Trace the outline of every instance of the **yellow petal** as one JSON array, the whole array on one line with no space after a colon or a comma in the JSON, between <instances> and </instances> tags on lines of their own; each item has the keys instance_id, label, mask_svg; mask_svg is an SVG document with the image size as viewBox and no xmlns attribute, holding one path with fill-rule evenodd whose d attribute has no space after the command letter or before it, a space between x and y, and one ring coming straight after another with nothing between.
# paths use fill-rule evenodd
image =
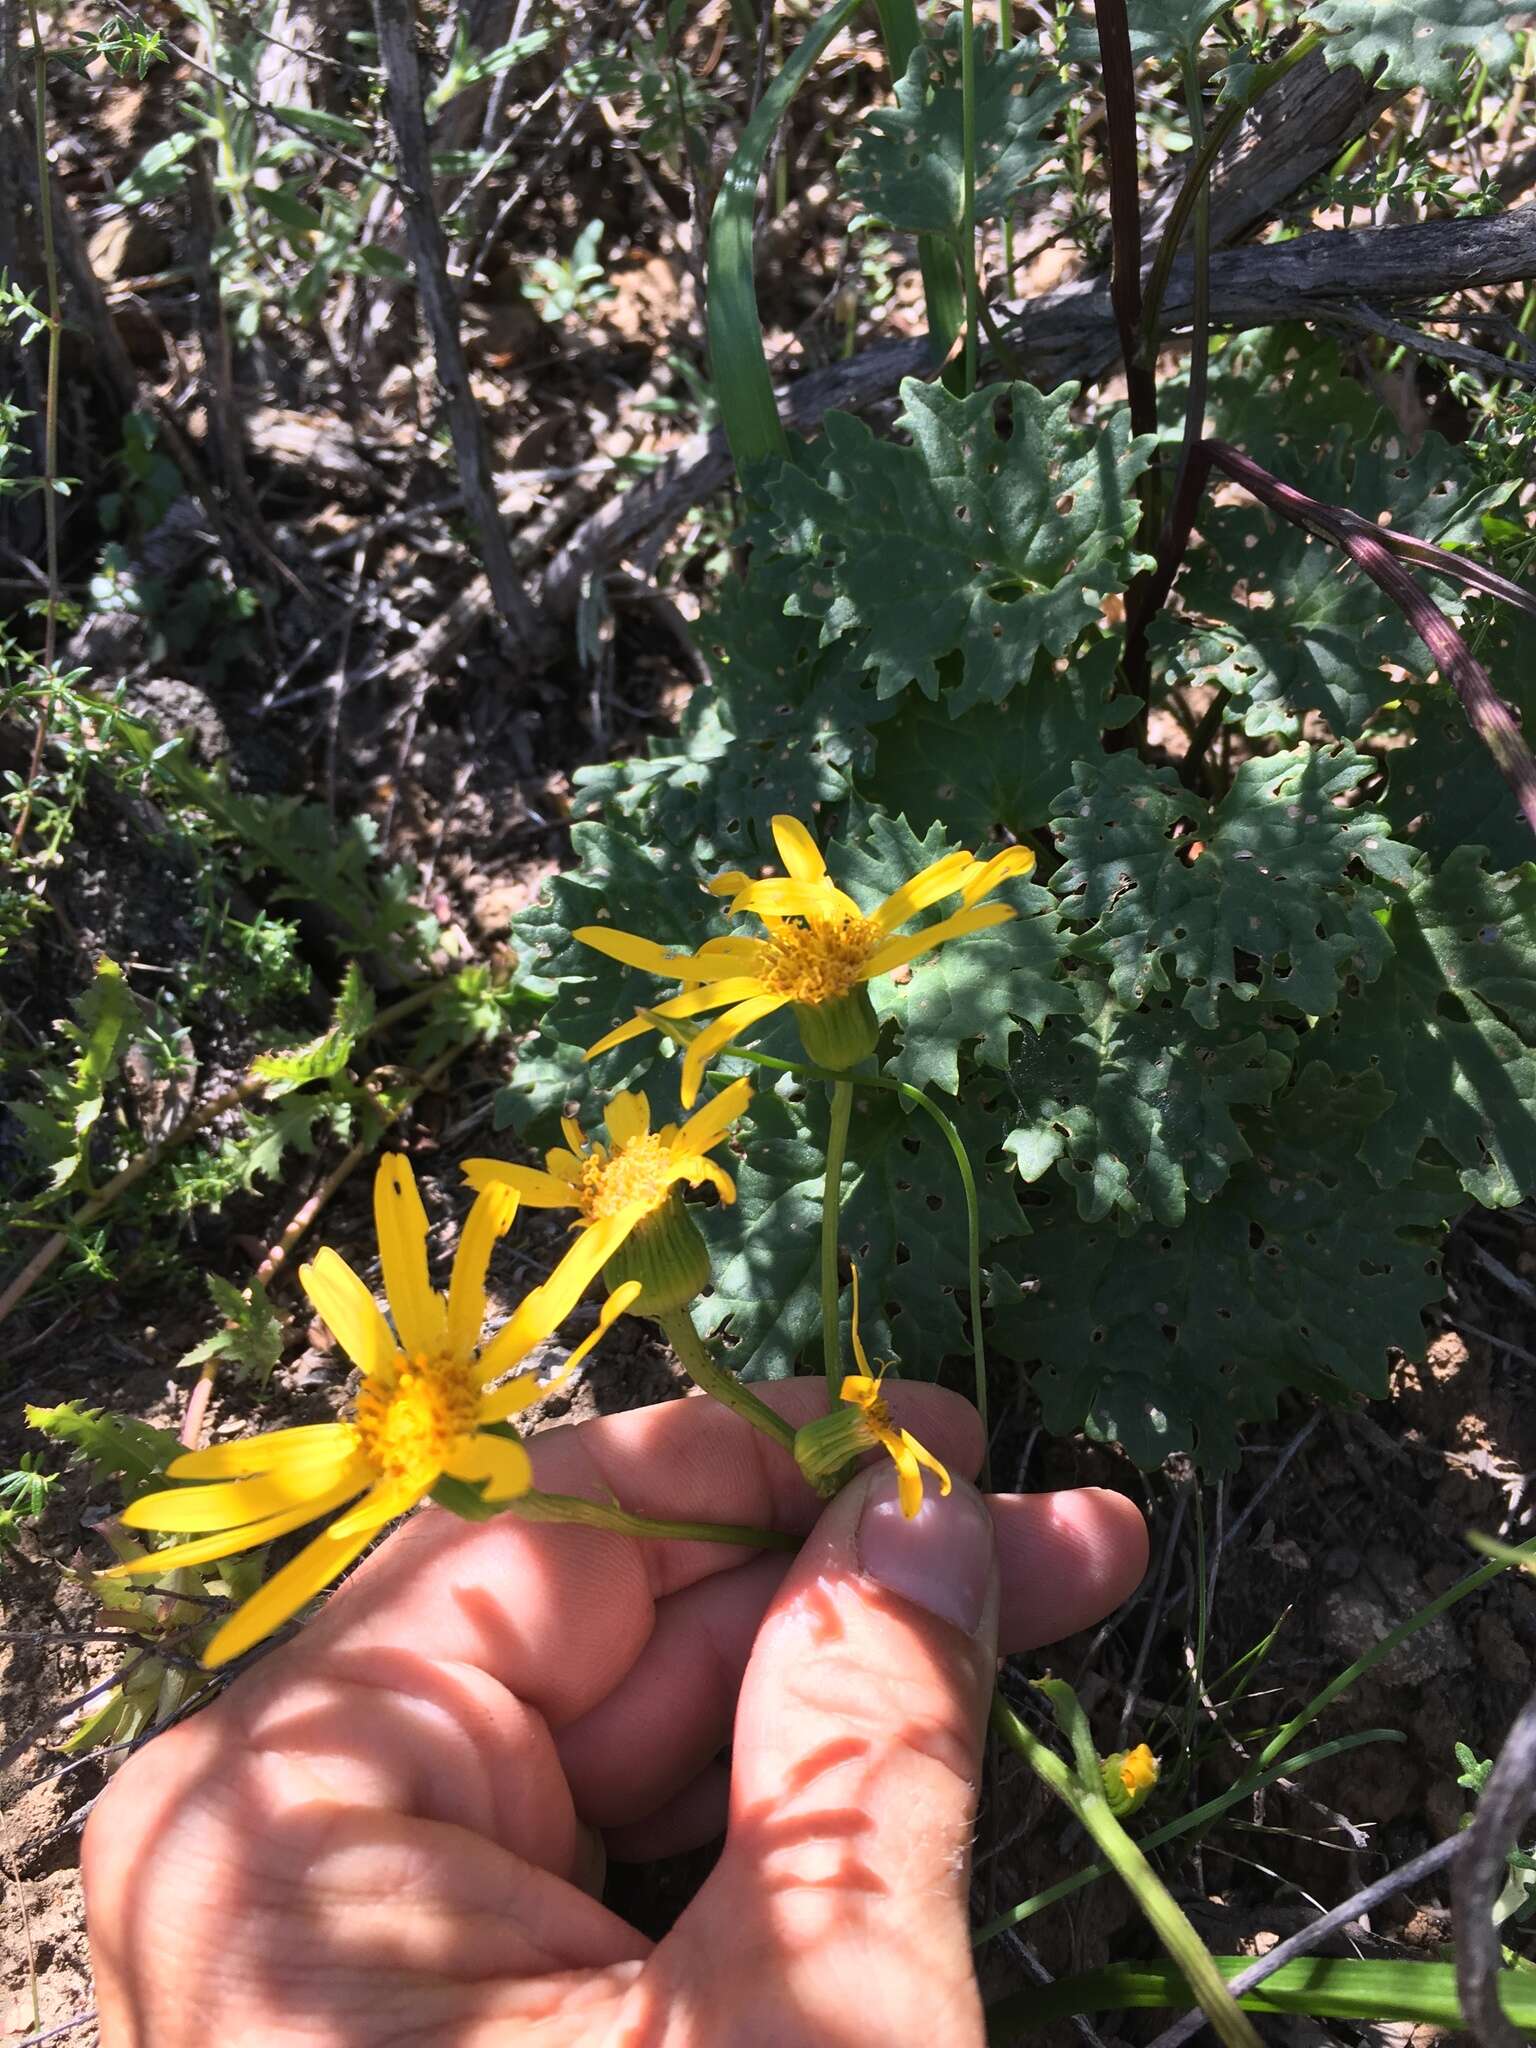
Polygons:
<instances>
[{"instance_id":1,"label":"yellow petal","mask_svg":"<svg viewBox=\"0 0 1536 2048\"><path fill-rule=\"evenodd\" d=\"M583 1055L584 1060L589 1061L627 1041L644 1034L656 1028L647 1016L637 1015L626 1023L615 1028L586 1049Z\"/></svg>"},{"instance_id":2,"label":"yellow petal","mask_svg":"<svg viewBox=\"0 0 1536 2048\"><path fill-rule=\"evenodd\" d=\"M395 1338L367 1286L338 1253L329 1247L319 1249L314 1260L300 1269L299 1281L321 1318L349 1358L366 1376L376 1374L390 1363L396 1351Z\"/></svg>"},{"instance_id":3,"label":"yellow petal","mask_svg":"<svg viewBox=\"0 0 1536 2048\"><path fill-rule=\"evenodd\" d=\"M964 909L916 932L889 940L864 963L863 979L869 980L892 971L947 941L993 927L1012 919L1016 914L1008 905L985 904L969 909Z\"/></svg>"},{"instance_id":4,"label":"yellow petal","mask_svg":"<svg viewBox=\"0 0 1536 2048\"><path fill-rule=\"evenodd\" d=\"M928 1452L910 1432L903 1430L901 1434L903 1444L917 1464L933 1472L939 1478L941 1495L948 1496L952 1489L952 1483L946 1467Z\"/></svg>"},{"instance_id":5,"label":"yellow petal","mask_svg":"<svg viewBox=\"0 0 1536 2048\"><path fill-rule=\"evenodd\" d=\"M705 885L709 892L718 896L734 896L751 883L752 877L740 870L727 870L708 881Z\"/></svg>"},{"instance_id":6,"label":"yellow petal","mask_svg":"<svg viewBox=\"0 0 1536 2048\"><path fill-rule=\"evenodd\" d=\"M920 1512L923 1496L923 1486L920 1466L908 1438L903 1434L900 1438L882 1433L882 1441L892 1457L898 1473L898 1498L903 1518L912 1519Z\"/></svg>"},{"instance_id":7,"label":"yellow petal","mask_svg":"<svg viewBox=\"0 0 1536 2048\"><path fill-rule=\"evenodd\" d=\"M309 1463L335 1463L355 1450L356 1437L347 1424L333 1422L299 1426L253 1435L179 1456L167 1469L167 1476L174 1479L224 1479L264 1474L280 1467L296 1470Z\"/></svg>"},{"instance_id":8,"label":"yellow petal","mask_svg":"<svg viewBox=\"0 0 1536 2048\"><path fill-rule=\"evenodd\" d=\"M550 1148L545 1155L545 1164L549 1175L570 1189L574 1188L581 1180L587 1162L585 1156L564 1148Z\"/></svg>"},{"instance_id":9,"label":"yellow petal","mask_svg":"<svg viewBox=\"0 0 1536 2048\"><path fill-rule=\"evenodd\" d=\"M670 1169L671 1177L685 1180L689 1186L696 1187L706 1183L714 1186L722 1202L728 1205L734 1203L736 1196L735 1183L728 1173L705 1154L692 1155L673 1151Z\"/></svg>"},{"instance_id":10,"label":"yellow petal","mask_svg":"<svg viewBox=\"0 0 1536 2048\"><path fill-rule=\"evenodd\" d=\"M1007 880L1030 875L1036 866L1036 857L1031 849L1021 844L1004 849L984 862L978 860L965 879L962 891L962 905L969 907Z\"/></svg>"},{"instance_id":11,"label":"yellow petal","mask_svg":"<svg viewBox=\"0 0 1536 2048\"><path fill-rule=\"evenodd\" d=\"M574 1199L570 1184L551 1174L492 1158L474 1158L462 1163L461 1169L470 1187L478 1193L498 1184L512 1188L525 1204L542 1207L574 1207Z\"/></svg>"},{"instance_id":12,"label":"yellow petal","mask_svg":"<svg viewBox=\"0 0 1536 2048\"><path fill-rule=\"evenodd\" d=\"M234 1659L293 1618L304 1606L348 1567L372 1539L372 1531L366 1531L345 1542L335 1542L327 1531L321 1534L247 1600L216 1633L204 1653L201 1663L210 1670Z\"/></svg>"},{"instance_id":13,"label":"yellow petal","mask_svg":"<svg viewBox=\"0 0 1536 2048\"><path fill-rule=\"evenodd\" d=\"M868 1410L880 1397L880 1378L866 1371L862 1373L846 1375L842 1380L839 1397L843 1402ZM862 1347L857 1347L860 1351L862 1357Z\"/></svg>"},{"instance_id":14,"label":"yellow petal","mask_svg":"<svg viewBox=\"0 0 1536 2048\"><path fill-rule=\"evenodd\" d=\"M597 1326L569 1356L561 1370L550 1380L541 1384L535 1374L520 1375L486 1397L481 1404L481 1419L486 1422L501 1421L550 1395L573 1374L618 1318L632 1305L641 1292L641 1282L625 1282L608 1297L600 1313Z\"/></svg>"},{"instance_id":15,"label":"yellow petal","mask_svg":"<svg viewBox=\"0 0 1536 2048\"><path fill-rule=\"evenodd\" d=\"M734 1121L745 1112L750 1104L752 1085L750 1078L741 1078L717 1093L690 1117L671 1139L672 1149L682 1152L705 1153L722 1141Z\"/></svg>"},{"instance_id":16,"label":"yellow petal","mask_svg":"<svg viewBox=\"0 0 1536 2048\"><path fill-rule=\"evenodd\" d=\"M396 1479L377 1482L355 1506L332 1523L326 1532L331 1541L344 1544L357 1535L370 1536L407 1511L423 1497L425 1489L403 1480Z\"/></svg>"},{"instance_id":17,"label":"yellow petal","mask_svg":"<svg viewBox=\"0 0 1536 2048\"><path fill-rule=\"evenodd\" d=\"M892 932L912 916L960 889L973 866L972 856L962 851L947 854L917 874L889 895L874 914L875 920L885 931Z\"/></svg>"},{"instance_id":18,"label":"yellow petal","mask_svg":"<svg viewBox=\"0 0 1536 2048\"><path fill-rule=\"evenodd\" d=\"M771 828L775 843L787 875L799 881L814 882L826 877L826 863L819 847L808 829L794 817L780 813L771 819Z\"/></svg>"},{"instance_id":19,"label":"yellow petal","mask_svg":"<svg viewBox=\"0 0 1536 2048\"><path fill-rule=\"evenodd\" d=\"M740 1002L717 1017L689 1044L685 1053L680 1089L683 1107L691 1109L696 1101L705 1070L716 1054L740 1033L762 1018L783 1006L789 998L775 993L762 993Z\"/></svg>"},{"instance_id":20,"label":"yellow petal","mask_svg":"<svg viewBox=\"0 0 1536 2048\"><path fill-rule=\"evenodd\" d=\"M486 1347L476 1369L477 1381L483 1386L518 1364L534 1347L552 1335L616 1249L633 1228L636 1218L627 1214L605 1218L579 1230L571 1246L548 1280L523 1299L517 1310Z\"/></svg>"},{"instance_id":21,"label":"yellow petal","mask_svg":"<svg viewBox=\"0 0 1536 2048\"><path fill-rule=\"evenodd\" d=\"M870 1377L870 1368L860 1333L860 1281L857 1261L852 1262L852 1293L851 1328L852 1346L861 1376ZM842 1397L845 1401L850 1397L846 1391L847 1381ZM874 1381L877 1389L878 1381Z\"/></svg>"},{"instance_id":22,"label":"yellow petal","mask_svg":"<svg viewBox=\"0 0 1536 2048\"><path fill-rule=\"evenodd\" d=\"M532 1463L528 1453L520 1443L481 1432L469 1439L456 1451L445 1469L450 1476L472 1483L485 1481L484 1498L488 1501L510 1500L528 1491L533 1481Z\"/></svg>"},{"instance_id":23,"label":"yellow petal","mask_svg":"<svg viewBox=\"0 0 1536 2048\"><path fill-rule=\"evenodd\" d=\"M604 1120L610 1136L616 1145L621 1147L650 1134L650 1108L647 1096L642 1091L623 1091L611 1098L607 1106Z\"/></svg>"},{"instance_id":24,"label":"yellow petal","mask_svg":"<svg viewBox=\"0 0 1536 2048\"><path fill-rule=\"evenodd\" d=\"M580 1125L574 1118L563 1114L560 1120L562 1132L568 1146L574 1155L579 1155L585 1150L585 1138Z\"/></svg>"},{"instance_id":25,"label":"yellow petal","mask_svg":"<svg viewBox=\"0 0 1536 2048\"><path fill-rule=\"evenodd\" d=\"M262 1546L322 1515L354 1496L367 1479L362 1474L291 1510L233 1530L224 1530L155 1551L142 1558L115 1565L99 1575L110 1579L163 1574L183 1566L201 1565Z\"/></svg>"},{"instance_id":26,"label":"yellow petal","mask_svg":"<svg viewBox=\"0 0 1536 2048\"><path fill-rule=\"evenodd\" d=\"M350 1436L335 1464L300 1463L293 1468L256 1477L182 1488L140 1497L123 1510L122 1521L129 1527L171 1533L196 1533L239 1528L297 1508L304 1508L303 1520L316 1512L311 1503L352 1478L362 1485L373 1475L366 1460L352 1451Z\"/></svg>"},{"instance_id":27,"label":"yellow petal","mask_svg":"<svg viewBox=\"0 0 1536 2048\"><path fill-rule=\"evenodd\" d=\"M686 982L701 978L696 971L698 963L695 956L685 953L673 954L657 943L599 925L577 928L572 935L578 941L623 964L641 969L666 979Z\"/></svg>"},{"instance_id":28,"label":"yellow petal","mask_svg":"<svg viewBox=\"0 0 1536 2048\"><path fill-rule=\"evenodd\" d=\"M409 1354L439 1355L446 1341L446 1314L444 1300L429 1285L427 1254L428 1220L408 1161L400 1154L388 1154L382 1160L375 1179L374 1208L386 1296L402 1346Z\"/></svg>"},{"instance_id":29,"label":"yellow petal","mask_svg":"<svg viewBox=\"0 0 1536 2048\"><path fill-rule=\"evenodd\" d=\"M767 920L789 917L822 920L863 916L858 903L827 879L816 882L774 878L751 884L734 899L731 906L732 915L753 913Z\"/></svg>"},{"instance_id":30,"label":"yellow petal","mask_svg":"<svg viewBox=\"0 0 1536 2048\"><path fill-rule=\"evenodd\" d=\"M448 1307L448 1339L452 1358L466 1363L479 1345L486 1314L486 1277L493 1246L511 1225L519 1204L518 1194L510 1184L497 1180L479 1192L465 1224L452 1268Z\"/></svg>"}]
</instances>

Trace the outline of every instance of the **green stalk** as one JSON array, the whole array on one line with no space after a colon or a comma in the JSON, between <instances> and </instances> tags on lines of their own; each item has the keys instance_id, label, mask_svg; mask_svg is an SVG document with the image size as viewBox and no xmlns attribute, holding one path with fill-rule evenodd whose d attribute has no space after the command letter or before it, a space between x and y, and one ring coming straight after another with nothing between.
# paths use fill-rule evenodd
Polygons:
<instances>
[{"instance_id":1,"label":"green stalk","mask_svg":"<svg viewBox=\"0 0 1536 2048\"><path fill-rule=\"evenodd\" d=\"M964 395L975 390L978 364L978 284L976 250L975 190L975 101L974 0L962 0L961 72L962 76L962 212L960 251L964 297Z\"/></svg>"},{"instance_id":2,"label":"green stalk","mask_svg":"<svg viewBox=\"0 0 1536 2048\"><path fill-rule=\"evenodd\" d=\"M830 1406L835 1407L839 1399L842 1376L839 1309L838 1240L842 1177L852 1105L852 1085L847 1078L836 1078L832 1084L822 1208L820 1251L820 1287L824 1364Z\"/></svg>"},{"instance_id":3,"label":"green stalk","mask_svg":"<svg viewBox=\"0 0 1536 2048\"><path fill-rule=\"evenodd\" d=\"M964 299L953 243L943 234L927 233L918 236L919 265L923 280L931 351L935 363L945 362L963 325ZM921 42L921 32L914 0L874 0L893 84L904 77L912 55ZM960 366L950 365L943 379L947 388L957 389Z\"/></svg>"},{"instance_id":4,"label":"green stalk","mask_svg":"<svg viewBox=\"0 0 1536 2048\"><path fill-rule=\"evenodd\" d=\"M746 128L724 177L711 217L708 248L708 335L714 382L723 424L739 477L764 458L787 458L788 445L776 406L765 352L754 282L753 230L757 190L771 142L792 101L826 48L852 15L860 0L839 0L807 32L793 56L765 92Z\"/></svg>"},{"instance_id":5,"label":"green stalk","mask_svg":"<svg viewBox=\"0 0 1536 2048\"><path fill-rule=\"evenodd\" d=\"M1320 1745L1283 1764L1278 1764L1256 1776L1249 1778L1139 1840L1143 1849L1150 1851L1200 1828L1271 1784L1358 1747L1381 1741L1404 1742L1401 1731L1375 1728ZM1051 1887L1012 1907L972 1935L972 1945L977 1948L1109 1874L1109 1864L1098 1862L1086 1866Z\"/></svg>"},{"instance_id":6,"label":"green stalk","mask_svg":"<svg viewBox=\"0 0 1536 2048\"><path fill-rule=\"evenodd\" d=\"M510 1511L529 1522L584 1526L612 1532L649 1538L708 1541L737 1546L792 1551L799 1549L799 1539L786 1533L742 1525L657 1519L625 1511L615 1506L575 1497L530 1491L510 1503Z\"/></svg>"},{"instance_id":7,"label":"green stalk","mask_svg":"<svg viewBox=\"0 0 1536 2048\"><path fill-rule=\"evenodd\" d=\"M1258 2035L1235 2002L1216 1963L1138 1845L1111 1812L1100 1783L1088 1782L1080 1753L1086 1736L1073 1729L1073 1750L1080 1755L1077 1775L1021 1721L999 1694L994 1696L991 1718L993 1728L1015 1749L1079 1822L1109 1864L1123 1880L1220 2038L1231 2048L1262 2048ZM1082 1721L1080 1707L1073 1720Z\"/></svg>"},{"instance_id":8,"label":"green stalk","mask_svg":"<svg viewBox=\"0 0 1536 2048\"><path fill-rule=\"evenodd\" d=\"M1160 309L1173 263L1196 201L1225 142L1259 98L1322 45L1323 33L1311 28L1281 57L1255 71L1247 95L1218 114L1186 175L1168 217L1146 287L1141 314L1142 357L1150 365L1156 358Z\"/></svg>"},{"instance_id":9,"label":"green stalk","mask_svg":"<svg viewBox=\"0 0 1536 2048\"><path fill-rule=\"evenodd\" d=\"M1238 2001L1246 2009L1262 2013L1303 2015L1319 2019L1358 2019L1414 2021L1460 2033L1465 2027L1452 1964L1414 1961L1364 1961L1353 1958L1306 1957L1287 1964ZM1191 1989L1175 1969L1162 1964L1122 1963L1067 1978L1000 2002L988 2011L988 2040L994 2047L1034 2038L1043 2026L1078 2013L1185 2007L1190 2001ZM1510 2021L1528 2031L1536 2028L1536 1982L1527 1974L1511 1970L1500 1985ZM1235 1977L1251 1965L1251 1957L1213 1957L1223 1978Z\"/></svg>"},{"instance_id":10,"label":"green stalk","mask_svg":"<svg viewBox=\"0 0 1536 2048\"><path fill-rule=\"evenodd\" d=\"M697 1332L686 1307L655 1318L695 1384L794 1456L795 1429L747 1389L735 1375L717 1362Z\"/></svg>"},{"instance_id":11,"label":"green stalk","mask_svg":"<svg viewBox=\"0 0 1536 2048\"><path fill-rule=\"evenodd\" d=\"M932 1099L911 1084L879 1075L859 1074L848 1079L849 1087L868 1087L898 1094L929 1115L942 1133L956 1163L964 1194L968 1231L968 1282L976 1405L981 1418L984 1440L990 1445L988 1387L982 1312L979 1193L964 1142L952 1121ZM803 1079L834 1084L844 1078L808 1064L785 1060L739 1045L732 1048L733 1055L773 1071L781 1071ZM990 1485L990 1447L982 1461L982 1487ZM687 1033L677 1032L680 1042L686 1043Z\"/></svg>"}]
</instances>

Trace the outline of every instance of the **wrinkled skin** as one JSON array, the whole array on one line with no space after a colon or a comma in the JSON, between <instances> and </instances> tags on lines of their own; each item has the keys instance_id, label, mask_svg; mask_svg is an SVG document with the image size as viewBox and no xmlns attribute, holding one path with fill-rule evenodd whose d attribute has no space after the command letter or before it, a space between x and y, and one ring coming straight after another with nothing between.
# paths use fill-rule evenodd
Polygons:
<instances>
[{"instance_id":1,"label":"wrinkled skin","mask_svg":"<svg viewBox=\"0 0 1536 2048\"><path fill-rule=\"evenodd\" d=\"M807 1537L798 1556L495 1520L470 1526L429 1508L394 1533L297 1639L263 1658L210 1709L153 1741L121 1771L89 1819L84 1872L104 2048L547 2048L840 2048L908 2037L979 2048L983 2033L966 1925L970 1840L994 1659L1084 1627L1127 1596L1145 1567L1145 1531L1132 1504L1105 1492L990 1497L988 1518L959 1474L977 1470L982 1444L974 1410L940 1388L890 1387L893 1414L957 1474L954 1493L890 1535L894 1473L883 1458L824 1508L783 1453L717 1405L697 1398L543 1433L533 1443L537 1484L661 1515L771 1525ZM599 1903L604 1853L637 1860L712 1839L728 1828L714 1873L669 1935L654 1946ZM980 1606L972 1628L891 1590L890 1542L918 1545L939 1606ZM816 1382L770 1388L771 1403L798 1424L823 1405ZM860 1514L876 1506L888 1532L878 1580Z\"/></svg>"}]
</instances>

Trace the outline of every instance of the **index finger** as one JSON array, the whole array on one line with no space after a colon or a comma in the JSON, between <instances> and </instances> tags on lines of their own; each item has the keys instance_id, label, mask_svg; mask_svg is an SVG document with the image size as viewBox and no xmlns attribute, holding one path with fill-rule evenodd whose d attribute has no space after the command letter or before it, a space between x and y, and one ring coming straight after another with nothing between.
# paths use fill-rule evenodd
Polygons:
<instances>
[{"instance_id":1,"label":"index finger","mask_svg":"<svg viewBox=\"0 0 1536 2048\"><path fill-rule=\"evenodd\" d=\"M290 1679L300 1656L310 1668L357 1650L405 1648L483 1672L559 1728L588 1711L619 1683L650 1637L656 1600L714 1574L732 1570L762 1552L713 1542L638 1538L573 1526L532 1524L509 1513L475 1525L429 1509L396 1531L339 1591L285 1663ZM654 1517L744 1524L804 1535L824 1505L786 1452L713 1400L692 1398L538 1433L527 1441L539 1490L609 1502ZM970 1475L979 1467L983 1434L974 1408L959 1395L927 1384L901 1383L887 1387L895 1418L954 1470ZM761 1398L797 1426L825 1409L825 1386L810 1378L765 1385Z\"/></svg>"}]
</instances>

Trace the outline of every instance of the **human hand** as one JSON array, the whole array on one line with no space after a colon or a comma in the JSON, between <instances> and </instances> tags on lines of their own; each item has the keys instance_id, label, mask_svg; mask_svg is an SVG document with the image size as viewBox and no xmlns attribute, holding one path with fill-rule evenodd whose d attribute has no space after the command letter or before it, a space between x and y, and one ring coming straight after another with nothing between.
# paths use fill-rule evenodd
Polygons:
<instances>
[{"instance_id":1,"label":"human hand","mask_svg":"<svg viewBox=\"0 0 1536 2048\"><path fill-rule=\"evenodd\" d=\"M1135 1506L1110 1492L980 1498L959 1475L977 1470L983 1443L975 1410L942 1388L888 1384L893 1413L951 1468L955 1491L904 1522L883 1457L825 1507L775 1445L710 1400L691 1399L541 1433L530 1442L540 1489L619 1501L640 1513L759 1524L806 1536L797 1557L524 1523L511 1513L474 1526L429 1508L384 1543L299 1639L265 1659L207 1711L155 1738L98 1801L85 1833L84 1872L103 2048L499 2048L611 2043L613 2048L826 2048L906 2037L974 2048L983 2032L966 1925L970 1841L994 1660L1082 1628L1125 1598L1145 1568L1145 1532ZM708 1840L728 1826L717 1867L667 1938L654 1946L598 1901L605 1854L647 1859ZM767 1401L798 1426L824 1405L819 1382L769 1386Z\"/></svg>"}]
</instances>

